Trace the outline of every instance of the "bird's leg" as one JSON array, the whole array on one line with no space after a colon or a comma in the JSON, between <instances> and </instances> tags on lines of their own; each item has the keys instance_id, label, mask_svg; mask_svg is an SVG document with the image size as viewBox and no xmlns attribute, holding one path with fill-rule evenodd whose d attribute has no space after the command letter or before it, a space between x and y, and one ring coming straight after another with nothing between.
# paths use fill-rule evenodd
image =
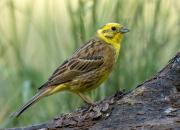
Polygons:
<instances>
[{"instance_id":1,"label":"bird's leg","mask_svg":"<svg viewBox=\"0 0 180 130\"><path fill-rule=\"evenodd\" d=\"M91 100L89 96L82 94L84 93L78 92L77 95L81 97L85 102L86 103L91 106L92 104L93 106L93 101Z\"/></svg>"},{"instance_id":2,"label":"bird's leg","mask_svg":"<svg viewBox=\"0 0 180 130\"><path fill-rule=\"evenodd\" d=\"M88 108L84 110L87 112L89 112L93 110L93 108L97 105L94 103L93 102L90 98L89 96L82 94L84 93L82 93L80 92L76 94L79 95L85 102L86 103L88 104Z\"/></svg>"}]
</instances>

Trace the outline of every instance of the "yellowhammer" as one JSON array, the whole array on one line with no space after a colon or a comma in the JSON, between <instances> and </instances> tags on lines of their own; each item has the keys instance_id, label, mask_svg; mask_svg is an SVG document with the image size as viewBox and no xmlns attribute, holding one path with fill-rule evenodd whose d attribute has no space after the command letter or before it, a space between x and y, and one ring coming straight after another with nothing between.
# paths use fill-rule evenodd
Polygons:
<instances>
[{"instance_id":1,"label":"yellowhammer","mask_svg":"<svg viewBox=\"0 0 180 130\"><path fill-rule=\"evenodd\" d=\"M108 23L99 29L96 34L94 38L93 38L81 47L69 58L55 70L51 77L49 78L47 82L40 87L38 93L16 112L15 111L15 116L18 116L17 117L21 114L29 107L36 102L42 98L48 96L57 92L66 90L74 93L80 96L86 103L91 104L92 104L92 102L89 97L88 97L83 93L89 90L93 89L99 86L108 76L112 70L118 56L121 45L121 41L123 37L123 34L129 31L128 29L120 24L116 23Z\"/></svg>"}]
</instances>

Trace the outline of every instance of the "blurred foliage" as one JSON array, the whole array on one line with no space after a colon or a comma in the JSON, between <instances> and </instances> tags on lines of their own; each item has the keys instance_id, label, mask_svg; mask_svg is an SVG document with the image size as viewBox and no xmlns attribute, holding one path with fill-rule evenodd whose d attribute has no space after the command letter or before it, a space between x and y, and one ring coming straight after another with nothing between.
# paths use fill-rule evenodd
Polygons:
<instances>
[{"instance_id":1,"label":"blurred foliage","mask_svg":"<svg viewBox=\"0 0 180 130\"><path fill-rule=\"evenodd\" d=\"M0 14L1 19L0 22L0 128L8 127L21 126L34 123L39 123L50 119L58 114L74 110L81 106L83 102L76 96L67 92L63 92L47 98L39 102L17 119L10 119L9 115L34 95L38 87L46 81L56 67L58 66L80 46L92 37L97 29L106 23L111 22L118 22L129 27L131 31L124 37L119 59L114 71L107 82L97 89L90 93L91 97L95 100L99 100L120 90L134 87L145 80L150 77L166 64L170 58L180 49L180 2L176 0L129 0L76 0L72 1L68 0L17 0L1 0L0 5L1 9Z\"/></svg>"}]
</instances>

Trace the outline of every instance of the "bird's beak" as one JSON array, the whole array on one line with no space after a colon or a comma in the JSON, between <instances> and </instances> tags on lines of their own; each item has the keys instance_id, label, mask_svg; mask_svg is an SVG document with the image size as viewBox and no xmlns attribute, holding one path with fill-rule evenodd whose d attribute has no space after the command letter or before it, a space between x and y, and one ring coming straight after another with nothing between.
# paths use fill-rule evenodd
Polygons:
<instances>
[{"instance_id":1,"label":"bird's beak","mask_svg":"<svg viewBox=\"0 0 180 130\"><path fill-rule=\"evenodd\" d=\"M125 33L129 32L129 29L127 27L123 27L120 29L120 33Z\"/></svg>"}]
</instances>

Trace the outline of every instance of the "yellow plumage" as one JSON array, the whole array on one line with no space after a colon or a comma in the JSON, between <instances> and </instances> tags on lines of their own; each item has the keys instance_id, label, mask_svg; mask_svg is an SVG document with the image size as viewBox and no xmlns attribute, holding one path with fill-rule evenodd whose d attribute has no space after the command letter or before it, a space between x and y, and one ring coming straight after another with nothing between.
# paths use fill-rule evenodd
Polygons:
<instances>
[{"instance_id":1,"label":"yellow plumage","mask_svg":"<svg viewBox=\"0 0 180 130\"><path fill-rule=\"evenodd\" d=\"M92 102L89 97L85 96L84 93L85 92L89 90L94 89L100 85L103 81L107 79L109 75L112 70L118 56L121 45L121 41L124 33L128 32L128 29L121 25L122 24L114 23L108 23L99 29L96 34L95 37L85 44L80 48L69 58L61 65L57 68L51 76L46 83L39 88L39 92L15 113L15 116L18 116L34 103L38 101L42 98L53 94L57 92L66 90L74 93L80 96L86 103L91 104L92 104Z\"/></svg>"}]
</instances>

